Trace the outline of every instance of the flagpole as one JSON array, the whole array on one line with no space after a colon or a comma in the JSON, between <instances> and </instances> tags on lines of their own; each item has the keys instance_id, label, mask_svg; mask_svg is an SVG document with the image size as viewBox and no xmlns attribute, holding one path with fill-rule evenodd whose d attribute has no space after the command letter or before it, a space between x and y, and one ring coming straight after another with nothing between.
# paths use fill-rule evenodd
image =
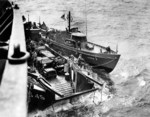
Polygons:
<instances>
[{"instance_id":1,"label":"flagpole","mask_svg":"<svg viewBox=\"0 0 150 117\"><path fill-rule=\"evenodd\" d=\"M68 19L68 27L69 29L68 29L70 33L70 18L71 15L69 10Z\"/></svg>"},{"instance_id":2,"label":"flagpole","mask_svg":"<svg viewBox=\"0 0 150 117\"><path fill-rule=\"evenodd\" d=\"M40 17L39 15L39 24L41 24Z\"/></svg>"}]
</instances>

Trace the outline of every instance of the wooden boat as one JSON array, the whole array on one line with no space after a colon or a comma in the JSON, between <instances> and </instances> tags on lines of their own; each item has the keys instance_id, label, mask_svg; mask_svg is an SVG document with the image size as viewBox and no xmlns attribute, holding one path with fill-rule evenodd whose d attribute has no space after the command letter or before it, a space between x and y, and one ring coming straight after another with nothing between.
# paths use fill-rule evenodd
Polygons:
<instances>
[{"instance_id":1,"label":"wooden boat","mask_svg":"<svg viewBox=\"0 0 150 117\"><path fill-rule=\"evenodd\" d=\"M35 104L35 99L37 103L39 99L41 105L36 105L38 106L42 106L38 108L44 108L43 106L49 106L53 104L64 100L71 99L80 95L82 95L86 93L89 93L102 88L104 82L100 82L95 78L92 75L89 71L81 69L74 61L66 57L62 56L54 50L53 51L57 57L53 57L55 56L50 52L49 51L49 55L46 48L40 47L40 49L37 48L38 52L37 57L37 61L35 66L37 66L36 70L33 72L28 72L29 78L29 97L33 97L28 101L30 101L29 106L31 109ZM64 68L65 64L69 64L68 72L64 73ZM94 84L98 84L100 88L94 87ZM40 60L40 64L39 66L39 62Z\"/></svg>"},{"instance_id":2,"label":"wooden boat","mask_svg":"<svg viewBox=\"0 0 150 117\"><path fill-rule=\"evenodd\" d=\"M69 11L68 21L69 25L66 29L65 31L61 31L53 29L48 31L47 29L42 27L38 28L41 30L31 28L31 37L35 39L39 40L39 32L42 33L41 36L44 40L45 39L50 46L52 48L56 51L62 53L60 54L70 56L71 54L77 57L81 54L82 54L83 59L93 67L93 70L98 73L102 71L100 70L104 70L108 73L112 71L115 67L118 62L119 58L120 58L120 54L118 54L118 50L116 48L116 51L112 50L109 46L107 47L100 45L87 41L87 39L86 35L85 35L78 30L78 28L71 28L70 19L71 16Z\"/></svg>"},{"instance_id":3,"label":"wooden boat","mask_svg":"<svg viewBox=\"0 0 150 117\"><path fill-rule=\"evenodd\" d=\"M25 117L27 116L26 97L27 74L27 62L26 62L29 55L26 50L25 37L22 19L22 15L20 13L18 5L12 3L7 0L0 0L0 106L1 104L0 115L2 117L7 117L11 116L18 117Z\"/></svg>"}]
</instances>

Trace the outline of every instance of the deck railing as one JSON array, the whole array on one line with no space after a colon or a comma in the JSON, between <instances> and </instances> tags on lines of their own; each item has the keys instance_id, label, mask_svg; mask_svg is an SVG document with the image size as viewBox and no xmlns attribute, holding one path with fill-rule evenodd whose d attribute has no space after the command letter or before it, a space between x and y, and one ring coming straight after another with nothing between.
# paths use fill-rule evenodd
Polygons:
<instances>
[{"instance_id":1,"label":"deck railing","mask_svg":"<svg viewBox=\"0 0 150 117\"><path fill-rule=\"evenodd\" d=\"M24 29L23 24L22 17L18 9L13 9L13 15L14 13L12 29L11 34L9 41L8 58L7 56L6 63L4 69L0 86L0 116L3 117L26 117L27 115L27 106L26 102L27 96L26 92L27 88L27 63L26 61L28 57L28 53L26 51L26 47Z\"/></svg>"}]
</instances>

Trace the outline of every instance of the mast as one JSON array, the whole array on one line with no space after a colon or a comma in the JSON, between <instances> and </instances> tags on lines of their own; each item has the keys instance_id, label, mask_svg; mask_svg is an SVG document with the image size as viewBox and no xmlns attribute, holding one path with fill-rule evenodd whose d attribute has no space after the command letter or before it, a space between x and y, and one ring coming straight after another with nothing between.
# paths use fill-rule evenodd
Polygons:
<instances>
[{"instance_id":1,"label":"mast","mask_svg":"<svg viewBox=\"0 0 150 117\"><path fill-rule=\"evenodd\" d=\"M28 15L28 23L29 21L29 13Z\"/></svg>"},{"instance_id":2,"label":"mast","mask_svg":"<svg viewBox=\"0 0 150 117\"><path fill-rule=\"evenodd\" d=\"M68 19L68 29L70 33L70 23L71 21L70 20L71 14L69 10Z\"/></svg>"},{"instance_id":3,"label":"mast","mask_svg":"<svg viewBox=\"0 0 150 117\"><path fill-rule=\"evenodd\" d=\"M40 15L39 17L39 24L41 24Z\"/></svg>"}]
</instances>

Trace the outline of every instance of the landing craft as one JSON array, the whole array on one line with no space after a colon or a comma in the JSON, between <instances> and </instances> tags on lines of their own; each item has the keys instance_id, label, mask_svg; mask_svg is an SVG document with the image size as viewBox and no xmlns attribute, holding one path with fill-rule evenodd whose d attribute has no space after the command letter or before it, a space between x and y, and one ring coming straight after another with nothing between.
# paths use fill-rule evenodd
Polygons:
<instances>
[{"instance_id":1,"label":"landing craft","mask_svg":"<svg viewBox=\"0 0 150 117\"><path fill-rule=\"evenodd\" d=\"M42 103L42 104L36 106L39 108L44 108L44 106L51 106L51 105L61 101L68 100L77 97L81 95L95 91L98 89L102 89L104 81L101 78L101 81L97 79L101 77L99 77L93 72L86 69L82 69L78 65L73 59L70 59L61 55L54 50L51 49L52 53L49 51L47 51L48 45L44 45L46 46L41 46L37 48L36 49L37 55L35 65L35 70L32 70L32 64L30 67L28 73L28 81L29 79L28 86L28 94L29 100L28 98L29 107L29 111L33 107L36 101ZM63 70L66 68L65 66L67 63L67 70ZM97 83L99 87L95 87ZM54 56L53 52L54 53L56 54ZM93 74L94 75L96 76L94 78Z\"/></svg>"}]
</instances>

